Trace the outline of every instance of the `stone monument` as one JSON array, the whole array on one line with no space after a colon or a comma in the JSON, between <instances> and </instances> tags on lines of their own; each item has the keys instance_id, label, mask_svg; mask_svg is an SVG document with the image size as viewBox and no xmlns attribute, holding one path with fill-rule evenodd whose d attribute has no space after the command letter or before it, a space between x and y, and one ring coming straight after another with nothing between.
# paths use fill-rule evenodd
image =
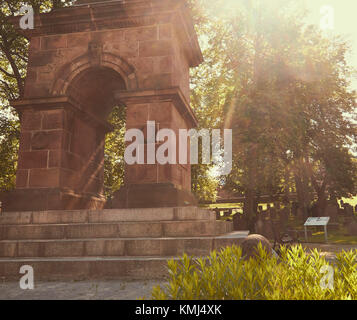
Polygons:
<instances>
[{"instance_id":1,"label":"stone monument","mask_svg":"<svg viewBox=\"0 0 357 320\"><path fill-rule=\"evenodd\" d=\"M105 199L103 195L105 134L112 130L107 118L113 107L123 103L127 109L126 128L144 129L147 121L155 121L157 127L173 129L176 133L180 129L188 129L196 126L196 118L190 107L189 69L199 65L203 59L186 2L181 0L166 0L100 1L80 0L75 6L56 10L36 17L34 29L24 31L30 39L29 58L24 98L11 103L21 118L21 132L18 167L15 192L0 195L5 211L17 211L85 209L102 209L105 205ZM191 206L197 203L191 193L191 181L190 164L161 164L127 164L125 170L125 184L115 197L112 206L125 208Z\"/></svg>"}]
</instances>

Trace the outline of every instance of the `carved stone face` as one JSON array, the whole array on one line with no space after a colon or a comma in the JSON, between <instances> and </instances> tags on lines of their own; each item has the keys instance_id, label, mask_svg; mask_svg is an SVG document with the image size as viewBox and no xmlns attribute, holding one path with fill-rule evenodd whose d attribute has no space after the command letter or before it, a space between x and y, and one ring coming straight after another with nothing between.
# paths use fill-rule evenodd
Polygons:
<instances>
[{"instance_id":1,"label":"carved stone face","mask_svg":"<svg viewBox=\"0 0 357 320\"><path fill-rule=\"evenodd\" d=\"M100 48L100 47L99 43L95 42L96 41L91 41L90 43L89 41L88 47L89 51L94 51Z\"/></svg>"},{"instance_id":2,"label":"carved stone face","mask_svg":"<svg viewBox=\"0 0 357 320\"><path fill-rule=\"evenodd\" d=\"M98 42L94 41L90 41L88 45L88 51L91 58L99 58L101 54L101 46Z\"/></svg>"}]
</instances>

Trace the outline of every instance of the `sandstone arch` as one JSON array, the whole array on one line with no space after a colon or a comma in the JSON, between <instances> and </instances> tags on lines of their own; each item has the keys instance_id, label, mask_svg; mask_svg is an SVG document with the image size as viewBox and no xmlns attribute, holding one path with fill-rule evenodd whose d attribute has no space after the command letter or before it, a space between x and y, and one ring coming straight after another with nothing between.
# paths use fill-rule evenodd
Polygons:
<instances>
[{"instance_id":1,"label":"sandstone arch","mask_svg":"<svg viewBox=\"0 0 357 320\"><path fill-rule=\"evenodd\" d=\"M6 211L70 209L99 209L105 207L105 199L102 194L103 182L103 158L104 136L111 128L106 121L105 115L113 103L124 103L127 108L127 128L142 128L148 120L154 120L162 128L170 128L174 130L190 128L196 126L196 119L189 105L189 68L202 63L202 56L194 29L184 0L142 0L122 2L118 0L99 2L87 0L77 6L59 9L36 18L37 28L26 31L30 40L30 51L24 98L12 103L19 113L21 121L20 149L15 191L0 198ZM195 202L190 192L190 165L156 165L127 165L125 172L125 185L114 201L115 207L154 207L191 205ZM91 82L93 87L85 89Z\"/></svg>"},{"instance_id":2,"label":"sandstone arch","mask_svg":"<svg viewBox=\"0 0 357 320\"><path fill-rule=\"evenodd\" d=\"M66 95L69 86L73 79L81 73L94 67L103 67L114 70L116 72L120 75L125 83L126 90L134 90L138 89L138 83L135 68L118 55L106 52L100 55L99 59L95 64L91 59L90 55L87 53L67 63L57 72L55 80L50 93L54 96Z\"/></svg>"}]
</instances>

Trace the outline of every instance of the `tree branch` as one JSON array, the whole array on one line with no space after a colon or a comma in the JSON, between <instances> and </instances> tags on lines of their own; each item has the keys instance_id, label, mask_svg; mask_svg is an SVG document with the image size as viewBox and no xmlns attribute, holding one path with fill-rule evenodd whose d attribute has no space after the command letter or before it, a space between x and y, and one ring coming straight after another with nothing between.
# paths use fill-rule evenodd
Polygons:
<instances>
[{"instance_id":1,"label":"tree branch","mask_svg":"<svg viewBox=\"0 0 357 320\"><path fill-rule=\"evenodd\" d=\"M0 68L0 72L4 73L5 75L12 78L17 78L12 74L11 74L1 67Z\"/></svg>"},{"instance_id":2,"label":"tree branch","mask_svg":"<svg viewBox=\"0 0 357 320\"><path fill-rule=\"evenodd\" d=\"M9 62L14 73L15 79L16 79L19 91L20 97L22 97L24 93L24 89L23 80L20 73L18 68L11 54L9 49L6 45L5 39L3 37L3 43L0 43L0 48L4 53L6 57Z\"/></svg>"}]
</instances>

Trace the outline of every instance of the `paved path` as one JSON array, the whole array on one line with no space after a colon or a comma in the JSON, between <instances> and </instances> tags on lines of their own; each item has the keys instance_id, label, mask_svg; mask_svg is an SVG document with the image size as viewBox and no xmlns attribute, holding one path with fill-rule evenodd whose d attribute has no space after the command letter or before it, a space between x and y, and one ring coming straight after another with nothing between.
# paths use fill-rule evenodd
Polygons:
<instances>
[{"instance_id":1,"label":"paved path","mask_svg":"<svg viewBox=\"0 0 357 320\"><path fill-rule=\"evenodd\" d=\"M46 299L55 300L59 299L66 300L88 300L92 299L99 300L134 300L144 297L150 300L152 287L156 285L163 285L164 281L157 280L137 281L112 280L102 281L92 280L94 281L84 281L62 282L58 281L54 282L41 282L35 283L35 290L21 290L18 282L0 282L0 300L10 300L14 299L19 300L39 300ZM302 245L307 248L318 248L326 258L333 260L336 252L343 250L357 250L357 245L341 245L325 244L307 243Z\"/></svg>"},{"instance_id":2,"label":"paved path","mask_svg":"<svg viewBox=\"0 0 357 320\"><path fill-rule=\"evenodd\" d=\"M0 282L0 300L43 300L45 299L54 300L134 300L144 297L150 300L152 287L159 284L163 284L165 282L159 280L139 281L123 281L117 280L109 281L98 281L94 280L92 281L62 282L41 282L35 283L35 288L32 290L23 290L19 287L19 283L14 281L8 282Z\"/></svg>"}]
</instances>

